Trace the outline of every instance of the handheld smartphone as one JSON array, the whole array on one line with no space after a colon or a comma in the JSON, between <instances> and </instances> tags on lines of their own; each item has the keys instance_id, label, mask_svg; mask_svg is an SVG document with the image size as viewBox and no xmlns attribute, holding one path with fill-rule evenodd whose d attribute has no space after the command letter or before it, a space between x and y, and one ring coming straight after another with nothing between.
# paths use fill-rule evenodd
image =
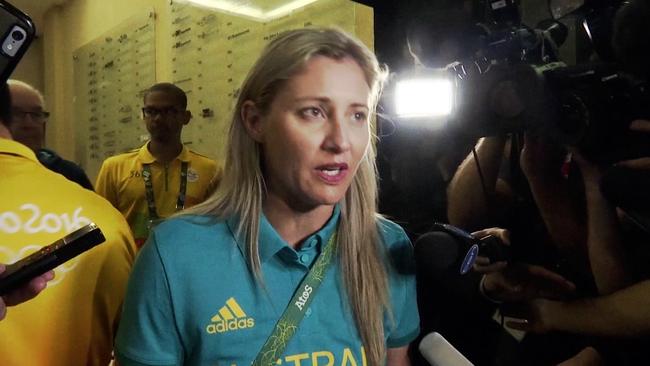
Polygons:
<instances>
[{"instance_id":1,"label":"handheld smartphone","mask_svg":"<svg viewBox=\"0 0 650 366\"><path fill-rule=\"evenodd\" d=\"M3 295L15 289L24 285L32 279L50 270L105 241L106 240L102 232L94 223L90 223L32 254L12 264L6 266L6 270L0 276L0 295Z\"/></svg>"},{"instance_id":2,"label":"handheld smartphone","mask_svg":"<svg viewBox=\"0 0 650 366\"><path fill-rule=\"evenodd\" d=\"M35 37L35 27L31 19L21 11L5 1L0 0L0 83L6 82L9 77Z\"/></svg>"}]
</instances>

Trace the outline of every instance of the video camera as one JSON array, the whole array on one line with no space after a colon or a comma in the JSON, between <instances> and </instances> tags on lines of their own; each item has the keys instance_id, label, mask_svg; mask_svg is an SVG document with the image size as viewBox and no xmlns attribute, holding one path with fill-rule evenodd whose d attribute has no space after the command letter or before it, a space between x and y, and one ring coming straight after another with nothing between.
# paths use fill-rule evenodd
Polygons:
<instances>
[{"instance_id":1,"label":"video camera","mask_svg":"<svg viewBox=\"0 0 650 366\"><path fill-rule=\"evenodd\" d=\"M615 29L614 18L624 16L618 12L621 7L635 6L644 9L635 12L634 17L647 16L644 26L650 23L649 7L641 0L637 5L618 0L549 0L548 5L553 18L541 21L534 29L522 23L517 0L483 0L485 11L470 43L474 48L467 58L453 62L436 75L445 77L453 85L447 125L449 130L471 137L478 137L522 131L545 136L561 144L576 147L591 161L606 163L650 155L650 138L644 134L629 132L629 124L636 119L650 119L650 93L647 88L647 77L637 68L625 66L645 63L629 58L623 62L612 55L621 49L634 58L643 53L630 52L634 47L628 44L611 45L614 31L632 33L632 37L618 37L617 42L625 43L636 37L650 38L646 29L642 27L630 28L630 21L618 19L617 26L624 23L628 29ZM601 60L569 66L559 60L559 47L567 38L568 28L557 20L568 15L581 22L595 52ZM418 117L417 113L410 116L405 112L405 117Z\"/></svg>"}]
</instances>

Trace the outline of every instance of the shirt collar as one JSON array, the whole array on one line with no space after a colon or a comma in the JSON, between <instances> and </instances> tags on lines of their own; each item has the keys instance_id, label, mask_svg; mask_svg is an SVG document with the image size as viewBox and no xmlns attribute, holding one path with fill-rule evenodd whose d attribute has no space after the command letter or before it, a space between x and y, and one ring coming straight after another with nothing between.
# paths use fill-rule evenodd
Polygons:
<instances>
[{"instance_id":1,"label":"shirt collar","mask_svg":"<svg viewBox=\"0 0 650 366\"><path fill-rule=\"evenodd\" d=\"M153 163L157 160L151 153L148 148L149 141L140 148L137 156L141 163L145 164L149 164ZM184 144L182 150L182 151L175 159L185 162L189 162L190 158L189 154L189 150Z\"/></svg>"},{"instance_id":2,"label":"shirt collar","mask_svg":"<svg viewBox=\"0 0 650 366\"><path fill-rule=\"evenodd\" d=\"M18 156L26 158L35 162L38 162L35 153L28 147L20 143L10 139L0 138L0 154L9 154Z\"/></svg>"},{"instance_id":3,"label":"shirt collar","mask_svg":"<svg viewBox=\"0 0 650 366\"><path fill-rule=\"evenodd\" d=\"M285 249L293 250L284 239L282 239L275 229L262 212L260 215L260 221L259 240L258 238L260 261L263 263L282 250ZM305 239L302 247L306 249L311 246L316 245L316 249L320 252L322 246L326 244L337 228L340 215L340 210L339 205L335 205L332 215L323 227ZM232 233L236 233L237 226L239 222L238 218L232 218L227 221ZM237 243L242 253L246 253L244 240L237 239Z\"/></svg>"}]
</instances>

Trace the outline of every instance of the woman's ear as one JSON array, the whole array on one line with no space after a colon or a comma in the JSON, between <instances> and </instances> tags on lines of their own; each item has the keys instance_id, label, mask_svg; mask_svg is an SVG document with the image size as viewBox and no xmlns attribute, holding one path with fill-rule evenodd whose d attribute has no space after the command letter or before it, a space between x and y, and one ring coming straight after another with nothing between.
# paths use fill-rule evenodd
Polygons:
<instances>
[{"instance_id":1,"label":"woman's ear","mask_svg":"<svg viewBox=\"0 0 650 366\"><path fill-rule=\"evenodd\" d=\"M242 105L240 112L240 116L245 128L252 139L259 143L263 142L263 118L261 113L253 101L247 100Z\"/></svg>"}]
</instances>

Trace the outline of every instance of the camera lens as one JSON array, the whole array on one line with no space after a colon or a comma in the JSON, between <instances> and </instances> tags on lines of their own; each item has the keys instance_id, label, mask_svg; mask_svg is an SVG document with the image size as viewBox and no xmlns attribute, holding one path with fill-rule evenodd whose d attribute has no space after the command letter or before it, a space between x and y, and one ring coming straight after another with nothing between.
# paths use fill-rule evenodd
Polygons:
<instances>
[{"instance_id":1,"label":"camera lens","mask_svg":"<svg viewBox=\"0 0 650 366\"><path fill-rule=\"evenodd\" d=\"M24 34L21 32L17 30L14 30L11 34L11 36L14 40L19 41L23 40L24 38Z\"/></svg>"}]
</instances>

